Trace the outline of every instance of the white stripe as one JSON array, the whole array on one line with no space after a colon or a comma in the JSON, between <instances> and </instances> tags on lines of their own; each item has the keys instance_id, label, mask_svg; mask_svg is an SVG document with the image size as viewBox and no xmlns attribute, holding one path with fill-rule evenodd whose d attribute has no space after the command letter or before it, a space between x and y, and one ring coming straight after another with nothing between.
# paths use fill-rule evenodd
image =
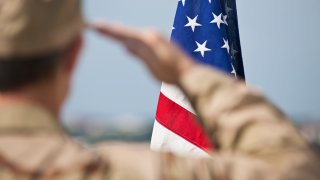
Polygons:
<instances>
[{"instance_id":1,"label":"white stripe","mask_svg":"<svg viewBox=\"0 0 320 180\"><path fill-rule=\"evenodd\" d=\"M189 101L182 91L176 86L164 83L163 82L161 89L162 94L164 95L171 100L187 110L192 113L195 114L195 112L191 105Z\"/></svg>"},{"instance_id":2,"label":"white stripe","mask_svg":"<svg viewBox=\"0 0 320 180\"><path fill-rule=\"evenodd\" d=\"M198 147L163 126L155 120L152 137L151 142L151 149L156 151L169 152L175 153L181 155L190 155L202 157L210 157L207 153ZM163 82L161 89L161 93L174 102L195 115L195 112L191 105L189 101L182 91L176 86L164 83Z\"/></svg>"},{"instance_id":3,"label":"white stripe","mask_svg":"<svg viewBox=\"0 0 320 180\"><path fill-rule=\"evenodd\" d=\"M180 155L190 155L200 157L210 157L206 152L194 145L184 139L160 124L156 120L154 124L153 135L152 134L151 145L151 149L155 151L167 152L171 152Z\"/></svg>"}]
</instances>

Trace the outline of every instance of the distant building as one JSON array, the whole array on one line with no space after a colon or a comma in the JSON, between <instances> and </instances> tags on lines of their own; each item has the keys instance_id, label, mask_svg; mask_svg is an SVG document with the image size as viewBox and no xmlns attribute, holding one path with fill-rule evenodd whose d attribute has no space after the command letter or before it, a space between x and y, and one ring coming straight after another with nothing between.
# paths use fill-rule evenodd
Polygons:
<instances>
[{"instance_id":1,"label":"distant building","mask_svg":"<svg viewBox=\"0 0 320 180\"><path fill-rule=\"evenodd\" d=\"M153 124L153 118L141 118L139 119L128 116L122 116L124 117L110 118L95 118L85 117L73 119L70 123L66 124L66 128L71 135L80 141L88 143L98 143L104 141L111 141L118 140L138 142L146 142L150 141L151 137L152 130ZM304 120L300 118L296 123L296 126L304 137L311 143L320 147L320 119L314 120Z\"/></svg>"}]
</instances>

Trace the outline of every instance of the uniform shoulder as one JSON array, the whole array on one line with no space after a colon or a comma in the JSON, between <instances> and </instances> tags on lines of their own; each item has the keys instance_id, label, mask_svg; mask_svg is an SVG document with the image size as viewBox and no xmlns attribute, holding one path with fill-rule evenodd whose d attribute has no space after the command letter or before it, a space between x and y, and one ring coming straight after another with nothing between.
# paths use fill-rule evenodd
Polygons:
<instances>
[{"instance_id":1,"label":"uniform shoulder","mask_svg":"<svg viewBox=\"0 0 320 180\"><path fill-rule=\"evenodd\" d=\"M94 152L78 143L66 136L61 134L54 134L42 133L44 134L26 135L8 135L0 137L0 163L2 167L0 170L0 175L3 177L14 177L10 179L19 179L22 177L32 177L40 179L80 179L84 176L100 176L98 177L107 176L109 165L107 158L102 158Z\"/></svg>"},{"instance_id":2,"label":"uniform shoulder","mask_svg":"<svg viewBox=\"0 0 320 180\"><path fill-rule=\"evenodd\" d=\"M103 143L96 146L95 150L102 158L107 158L110 164L111 170L111 177L117 179L134 179L145 180L162 179L162 166L161 168L162 160L162 154L157 153L151 151L149 145L145 143L133 143L111 142L106 142L108 143Z\"/></svg>"}]
</instances>

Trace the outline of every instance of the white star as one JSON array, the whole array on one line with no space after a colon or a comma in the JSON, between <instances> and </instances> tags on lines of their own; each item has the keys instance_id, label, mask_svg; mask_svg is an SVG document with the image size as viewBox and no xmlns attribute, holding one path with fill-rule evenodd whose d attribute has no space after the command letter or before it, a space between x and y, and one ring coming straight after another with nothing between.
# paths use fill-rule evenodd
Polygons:
<instances>
[{"instance_id":1,"label":"white star","mask_svg":"<svg viewBox=\"0 0 320 180\"><path fill-rule=\"evenodd\" d=\"M187 0L181 0L183 5L184 7L185 5L185 1Z\"/></svg>"},{"instance_id":2,"label":"white star","mask_svg":"<svg viewBox=\"0 0 320 180\"><path fill-rule=\"evenodd\" d=\"M215 22L220 30L220 26L222 22L223 25L224 21L221 19L222 17L221 18L222 14L222 13L218 16L213 13L212 13L214 17L214 18L210 23L214 24Z\"/></svg>"},{"instance_id":3,"label":"white star","mask_svg":"<svg viewBox=\"0 0 320 180\"><path fill-rule=\"evenodd\" d=\"M209 0L210 5L211 4L211 0Z\"/></svg>"},{"instance_id":4,"label":"white star","mask_svg":"<svg viewBox=\"0 0 320 180\"><path fill-rule=\"evenodd\" d=\"M225 5L226 13L229 14L231 10L232 11L234 10L232 9L229 7L228 8L227 1Z\"/></svg>"},{"instance_id":5,"label":"white star","mask_svg":"<svg viewBox=\"0 0 320 180\"><path fill-rule=\"evenodd\" d=\"M224 43L224 45L220 48L224 48L227 49L229 55L230 47L228 41L228 40L223 39Z\"/></svg>"},{"instance_id":6,"label":"white star","mask_svg":"<svg viewBox=\"0 0 320 180\"><path fill-rule=\"evenodd\" d=\"M193 52L200 52L203 58L205 54L205 52L210 51L212 50L206 47L207 41L206 41L202 44L201 44L196 41L197 46L198 48Z\"/></svg>"},{"instance_id":7,"label":"white star","mask_svg":"<svg viewBox=\"0 0 320 180\"><path fill-rule=\"evenodd\" d=\"M195 31L195 27L199 26L203 26L202 25L196 22L198 17L197 15L194 19L191 19L191 18L187 16L188 22L185 26L186 27L191 27L192 31L194 32Z\"/></svg>"},{"instance_id":8,"label":"white star","mask_svg":"<svg viewBox=\"0 0 320 180\"><path fill-rule=\"evenodd\" d=\"M227 15L223 15L223 19L224 25L225 23L228 27L227 19L229 17Z\"/></svg>"},{"instance_id":9,"label":"white star","mask_svg":"<svg viewBox=\"0 0 320 180\"><path fill-rule=\"evenodd\" d=\"M238 52L234 47L234 44L232 44L231 47L231 54L233 59L235 59L235 57Z\"/></svg>"},{"instance_id":10,"label":"white star","mask_svg":"<svg viewBox=\"0 0 320 180\"><path fill-rule=\"evenodd\" d=\"M175 30L175 27L173 25L172 30Z\"/></svg>"},{"instance_id":11,"label":"white star","mask_svg":"<svg viewBox=\"0 0 320 180\"><path fill-rule=\"evenodd\" d=\"M233 65L234 64L231 64L232 68L232 70L231 74L232 74L236 77L237 77L237 73Z\"/></svg>"}]
</instances>

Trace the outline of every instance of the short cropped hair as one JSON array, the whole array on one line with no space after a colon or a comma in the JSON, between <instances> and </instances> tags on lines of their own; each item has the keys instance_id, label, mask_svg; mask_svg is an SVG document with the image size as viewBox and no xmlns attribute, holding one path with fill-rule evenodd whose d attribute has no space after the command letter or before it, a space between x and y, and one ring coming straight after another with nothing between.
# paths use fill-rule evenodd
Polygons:
<instances>
[{"instance_id":1,"label":"short cropped hair","mask_svg":"<svg viewBox=\"0 0 320 180\"><path fill-rule=\"evenodd\" d=\"M48 80L54 76L60 64L63 60L63 56L65 55L66 51L60 51L62 50L53 52L39 55L24 57L8 57L8 58L0 56L0 92L9 92L18 90L26 85L30 85L34 83L39 83L37 82Z\"/></svg>"}]
</instances>

